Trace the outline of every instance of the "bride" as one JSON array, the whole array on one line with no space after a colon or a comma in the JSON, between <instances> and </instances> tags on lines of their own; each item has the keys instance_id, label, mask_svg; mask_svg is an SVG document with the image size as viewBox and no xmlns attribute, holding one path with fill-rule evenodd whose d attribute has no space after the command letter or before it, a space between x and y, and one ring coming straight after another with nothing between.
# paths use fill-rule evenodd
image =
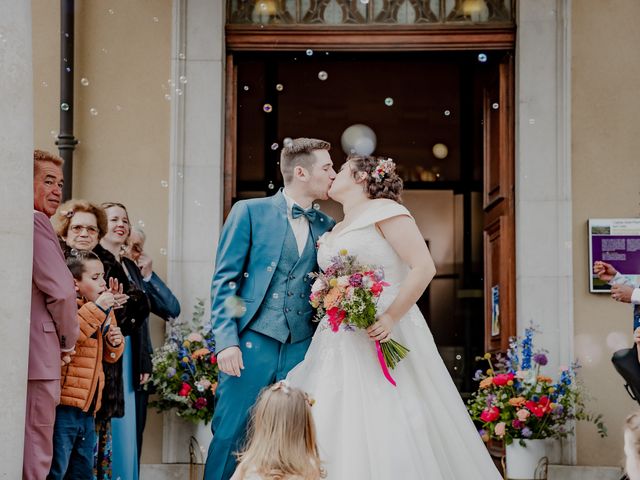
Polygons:
<instances>
[{"instance_id":1,"label":"bride","mask_svg":"<svg viewBox=\"0 0 640 480\"><path fill-rule=\"evenodd\" d=\"M345 249L362 264L382 266L388 283L379 299L377 321L367 330L340 330L334 333L324 320L320 323L304 360L286 377L291 384L308 392L316 401L312 410L316 426L320 452L329 480L437 480L488 479L497 480L501 478L482 442L439 354L424 318L415 303L435 275L435 266L423 239L409 211L398 203L403 186L392 160L367 156L350 156L337 176L329 192L330 197L343 205L344 220L319 239L318 263L323 270L340 250ZM393 387L383 375L375 351L375 340L384 341L392 338L411 350L391 373L397 384Z\"/></svg>"}]
</instances>

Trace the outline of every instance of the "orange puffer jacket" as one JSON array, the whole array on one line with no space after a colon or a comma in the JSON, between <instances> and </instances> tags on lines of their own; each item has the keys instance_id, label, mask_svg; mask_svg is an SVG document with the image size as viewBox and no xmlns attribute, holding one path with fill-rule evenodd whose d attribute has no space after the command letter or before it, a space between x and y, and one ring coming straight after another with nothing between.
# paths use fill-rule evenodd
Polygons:
<instances>
[{"instance_id":1,"label":"orange puffer jacket","mask_svg":"<svg viewBox=\"0 0 640 480\"><path fill-rule=\"evenodd\" d=\"M89 411L95 396L95 406L93 413L99 411L104 383L104 377L102 361L114 363L120 358L124 349L124 340L118 347L114 347L103 337L101 328L106 319L106 315L98 306L91 302L84 303L78 299L78 318L80 329L80 335L76 343L76 352L69 364L62 367L61 378L61 404L82 409L85 413ZM111 325L117 326L115 317L111 311L109 315Z\"/></svg>"}]
</instances>

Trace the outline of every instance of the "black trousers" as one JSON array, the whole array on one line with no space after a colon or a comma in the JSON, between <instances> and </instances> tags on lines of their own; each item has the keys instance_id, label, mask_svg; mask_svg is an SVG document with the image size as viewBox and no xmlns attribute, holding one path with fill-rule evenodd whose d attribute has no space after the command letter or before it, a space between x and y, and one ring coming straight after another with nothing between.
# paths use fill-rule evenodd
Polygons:
<instances>
[{"instance_id":1,"label":"black trousers","mask_svg":"<svg viewBox=\"0 0 640 480\"><path fill-rule=\"evenodd\" d=\"M140 458L142 450L143 434L146 423L147 415L147 407L149 395L148 391L142 390L141 391L135 390L136 416L136 426L137 442L138 464L140 468Z\"/></svg>"}]
</instances>

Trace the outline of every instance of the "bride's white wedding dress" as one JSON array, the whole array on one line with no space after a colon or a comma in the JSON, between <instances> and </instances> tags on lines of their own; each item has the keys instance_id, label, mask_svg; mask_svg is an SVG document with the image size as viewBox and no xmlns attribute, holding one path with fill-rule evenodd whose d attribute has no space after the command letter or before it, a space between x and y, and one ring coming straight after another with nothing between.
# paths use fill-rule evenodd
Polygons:
<instances>
[{"instance_id":1,"label":"bride's white wedding dress","mask_svg":"<svg viewBox=\"0 0 640 480\"><path fill-rule=\"evenodd\" d=\"M460 396L439 354L430 331L418 307L414 305L394 328L391 337L409 348L410 352L391 373L397 384L393 387L383 376L375 351L375 345L363 330L333 332L324 321L319 325L303 362L293 369L287 378L291 384L308 392L316 401L312 408L321 456L329 480L458 480L501 479L467 412ZM385 280L392 285L385 288L379 300L378 311L383 313L394 299L409 270L390 245L377 231L374 223L399 215L411 215L402 205L386 200L376 200L355 222L339 232L325 234L319 239L318 264L324 270L340 249L347 249L349 253L357 256L359 263L384 266Z\"/></svg>"}]
</instances>

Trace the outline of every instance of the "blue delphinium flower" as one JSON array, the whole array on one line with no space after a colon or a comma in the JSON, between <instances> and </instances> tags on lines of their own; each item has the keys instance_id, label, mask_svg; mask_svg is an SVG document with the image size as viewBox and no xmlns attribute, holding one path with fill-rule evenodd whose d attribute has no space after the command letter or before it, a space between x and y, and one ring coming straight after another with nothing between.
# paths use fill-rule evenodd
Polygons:
<instances>
[{"instance_id":1,"label":"blue delphinium flower","mask_svg":"<svg viewBox=\"0 0 640 480\"><path fill-rule=\"evenodd\" d=\"M526 370L531 368L532 355L532 351L533 337L534 331L533 327L529 327L525 329L525 335L523 339L521 344L522 348L522 361L521 366L522 370Z\"/></svg>"},{"instance_id":2,"label":"blue delphinium flower","mask_svg":"<svg viewBox=\"0 0 640 480\"><path fill-rule=\"evenodd\" d=\"M524 427L521 431L522 436L526 438L527 438L531 437L533 432L527 427Z\"/></svg>"},{"instance_id":3,"label":"blue delphinium flower","mask_svg":"<svg viewBox=\"0 0 640 480\"><path fill-rule=\"evenodd\" d=\"M478 369L475 373L473 377L474 382L475 381L479 381L482 379L483 371L482 369Z\"/></svg>"}]
</instances>

